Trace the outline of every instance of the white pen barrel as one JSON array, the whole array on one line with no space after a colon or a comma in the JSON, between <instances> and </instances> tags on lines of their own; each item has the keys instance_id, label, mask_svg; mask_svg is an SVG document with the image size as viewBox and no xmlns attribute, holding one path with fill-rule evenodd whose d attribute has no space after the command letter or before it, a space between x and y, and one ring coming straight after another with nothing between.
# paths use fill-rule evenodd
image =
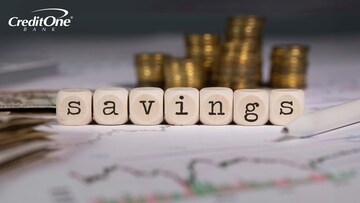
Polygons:
<instances>
[{"instance_id":1,"label":"white pen barrel","mask_svg":"<svg viewBox=\"0 0 360 203\"><path fill-rule=\"evenodd\" d=\"M360 99L332 107L322 110L315 112L309 114L309 117L317 123L314 123L315 127L315 131L314 134L320 133L329 130L345 126L350 124L355 123L360 121Z\"/></svg>"},{"instance_id":2,"label":"white pen barrel","mask_svg":"<svg viewBox=\"0 0 360 203\"><path fill-rule=\"evenodd\" d=\"M285 127L286 131L291 135L299 137L313 135L317 134L338 128L358 122L360 122L360 99L353 101L314 112L301 116Z\"/></svg>"}]
</instances>

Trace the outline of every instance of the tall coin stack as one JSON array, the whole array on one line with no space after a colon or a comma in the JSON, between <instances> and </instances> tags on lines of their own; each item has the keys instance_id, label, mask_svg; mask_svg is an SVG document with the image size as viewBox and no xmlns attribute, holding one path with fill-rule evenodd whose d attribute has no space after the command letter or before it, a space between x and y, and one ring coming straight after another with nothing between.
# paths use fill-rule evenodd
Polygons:
<instances>
[{"instance_id":1,"label":"tall coin stack","mask_svg":"<svg viewBox=\"0 0 360 203\"><path fill-rule=\"evenodd\" d=\"M253 65L256 70L255 74L256 76L256 81L258 85L261 85L262 73L261 69L262 63L261 58L262 60L262 41L263 29L265 20L263 17L251 15L245 16L233 16L229 18L225 32L226 40L228 42L238 42L246 44L251 44L255 51L255 57L251 57L253 61L249 61L248 63ZM246 54L243 50L241 54Z\"/></svg>"},{"instance_id":2,"label":"tall coin stack","mask_svg":"<svg viewBox=\"0 0 360 203\"><path fill-rule=\"evenodd\" d=\"M164 84L164 68L165 64L169 61L170 57L169 55L158 53L141 53L135 55L135 63L138 82L138 86L141 87L160 87L162 88Z\"/></svg>"},{"instance_id":3,"label":"tall coin stack","mask_svg":"<svg viewBox=\"0 0 360 203\"><path fill-rule=\"evenodd\" d=\"M173 58L166 64L165 71L165 87L166 89L172 87L192 87L200 89L204 87L203 76L203 71L199 61L195 59L191 59Z\"/></svg>"},{"instance_id":4,"label":"tall coin stack","mask_svg":"<svg viewBox=\"0 0 360 203\"><path fill-rule=\"evenodd\" d=\"M271 59L272 62L270 84L272 88L306 88L306 75L308 63L307 59L307 55L309 50L308 46L302 45L290 44L288 45L279 45L274 47L272 52Z\"/></svg>"},{"instance_id":5,"label":"tall coin stack","mask_svg":"<svg viewBox=\"0 0 360 203\"><path fill-rule=\"evenodd\" d=\"M225 87L229 87L233 89L245 89L254 88L258 87L257 74L257 68L259 61L257 54L257 47L252 44L251 41L239 41L237 42L227 42L222 45L222 53L220 59L220 64L219 68L215 74L216 76L217 86Z\"/></svg>"},{"instance_id":6,"label":"tall coin stack","mask_svg":"<svg viewBox=\"0 0 360 203\"><path fill-rule=\"evenodd\" d=\"M217 34L212 34L206 33L204 34L189 34L185 35L186 55L187 58L192 58L198 60L203 70L204 76L204 86L212 86L212 74L215 69L217 69L219 54L220 56L221 37Z\"/></svg>"}]
</instances>

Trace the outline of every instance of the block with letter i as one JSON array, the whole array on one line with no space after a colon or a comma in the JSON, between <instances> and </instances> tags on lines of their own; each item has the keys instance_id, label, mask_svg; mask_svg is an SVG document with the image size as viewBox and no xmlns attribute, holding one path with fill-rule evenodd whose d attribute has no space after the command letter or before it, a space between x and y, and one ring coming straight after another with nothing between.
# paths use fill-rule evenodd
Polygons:
<instances>
[{"instance_id":1,"label":"block with letter i","mask_svg":"<svg viewBox=\"0 0 360 203\"><path fill-rule=\"evenodd\" d=\"M305 100L304 91L299 89L275 89L270 92L270 122L275 125L286 125L292 121L299 116L303 114L304 110Z\"/></svg>"},{"instance_id":2,"label":"block with letter i","mask_svg":"<svg viewBox=\"0 0 360 203\"><path fill-rule=\"evenodd\" d=\"M128 91L124 88L100 88L96 89L93 95L94 119L98 124L107 125L112 125L123 124L128 121Z\"/></svg>"},{"instance_id":3,"label":"block with letter i","mask_svg":"<svg viewBox=\"0 0 360 203\"><path fill-rule=\"evenodd\" d=\"M160 124L163 120L163 116L164 112L163 107L163 100L164 92L162 89L154 87L142 87L140 88L135 88L130 91L129 99L130 119L134 124L141 125L155 125Z\"/></svg>"},{"instance_id":4,"label":"block with letter i","mask_svg":"<svg viewBox=\"0 0 360 203\"><path fill-rule=\"evenodd\" d=\"M89 124L92 120L92 92L87 89L63 89L58 92L56 102L56 113L57 119L60 124L67 125L84 125Z\"/></svg>"},{"instance_id":5,"label":"block with letter i","mask_svg":"<svg viewBox=\"0 0 360 203\"><path fill-rule=\"evenodd\" d=\"M165 119L168 124L177 125L191 125L196 124L199 120L199 90L195 88L182 88L170 88L165 91Z\"/></svg>"},{"instance_id":6,"label":"block with letter i","mask_svg":"<svg viewBox=\"0 0 360 203\"><path fill-rule=\"evenodd\" d=\"M224 125L229 124L232 120L233 113L232 109L233 105L233 93L232 89L223 87L210 87L208 88L204 88L200 90L200 119L201 123L208 125Z\"/></svg>"},{"instance_id":7,"label":"block with letter i","mask_svg":"<svg viewBox=\"0 0 360 203\"><path fill-rule=\"evenodd\" d=\"M234 91L234 122L239 125L251 126L262 125L266 124L269 118L269 95L266 90L256 89L243 89Z\"/></svg>"}]
</instances>

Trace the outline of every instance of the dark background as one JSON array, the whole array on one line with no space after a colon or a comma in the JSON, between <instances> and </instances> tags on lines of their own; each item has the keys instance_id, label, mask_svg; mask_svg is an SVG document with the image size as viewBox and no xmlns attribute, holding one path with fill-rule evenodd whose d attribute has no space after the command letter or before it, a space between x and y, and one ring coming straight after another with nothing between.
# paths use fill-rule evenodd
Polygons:
<instances>
[{"instance_id":1,"label":"dark background","mask_svg":"<svg viewBox=\"0 0 360 203\"><path fill-rule=\"evenodd\" d=\"M36 31L36 35L48 34L57 35L62 34L69 35L96 34L133 35L159 33L202 32L216 32L223 33L226 17L236 14L253 14L265 16L267 20L265 34L272 35L317 35L360 32L360 1L350 0L302 0L298 1L284 0L275 0L271 1L263 0L180 0L175 1L165 0L107 0L93 1L35 0L5 0L0 4L0 31L2 36L21 32L8 26L7 22L11 16L25 17L30 16L30 12L37 9L52 7L66 8L74 18L69 29L60 29L55 32L40 33Z\"/></svg>"}]
</instances>

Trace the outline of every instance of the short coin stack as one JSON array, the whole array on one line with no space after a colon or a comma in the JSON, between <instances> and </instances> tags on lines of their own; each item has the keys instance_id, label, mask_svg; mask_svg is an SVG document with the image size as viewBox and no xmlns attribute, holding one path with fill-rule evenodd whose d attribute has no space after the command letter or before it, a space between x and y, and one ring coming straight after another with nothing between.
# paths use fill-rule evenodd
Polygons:
<instances>
[{"instance_id":1,"label":"short coin stack","mask_svg":"<svg viewBox=\"0 0 360 203\"><path fill-rule=\"evenodd\" d=\"M165 87L166 89L172 87L192 87L200 89L204 86L203 77L203 71L198 60L194 59L193 59L172 58L167 64L166 62L165 73Z\"/></svg>"},{"instance_id":2,"label":"short coin stack","mask_svg":"<svg viewBox=\"0 0 360 203\"><path fill-rule=\"evenodd\" d=\"M274 47L272 52L271 59L272 63L270 83L271 87L278 88L306 88L306 75L308 62L307 60L307 56L309 48L304 45L290 44L288 45L279 45Z\"/></svg>"},{"instance_id":3,"label":"short coin stack","mask_svg":"<svg viewBox=\"0 0 360 203\"><path fill-rule=\"evenodd\" d=\"M255 76L256 74L256 81L258 85L260 85L262 76L261 71L261 67L262 61L261 63L262 53L261 55L262 47L262 39L264 23L265 21L263 17L256 16L252 15L246 16L233 16L228 19L228 21L225 33L227 43L228 42L240 42L246 50L241 50L241 54L245 57L247 53L246 51L250 51L249 53L250 57L246 57L248 58L247 64L252 66L256 71ZM238 85L241 89L243 85ZM247 86L243 88L248 88Z\"/></svg>"},{"instance_id":4,"label":"short coin stack","mask_svg":"<svg viewBox=\"0 0 360 203\"><path fill-rule=\"evenodd\" d=\"M218 62L218 58L220 53L221 39L220 35L216 34L204 33L206 34L189 34L185 35L186 55L187 58L192 58L198 60L203 70L204 76L204 82L205 86L209 86L213 84L212 83L211 79L213 76L213 71L217 68Z\"/></svg>"},{"instance_id":5,"label":"short coin stack","mask_svg":"<svg viewBox=\"0 0 360 203\"><path fill-rule=\"evenodd\" d=\"M138 80L138 86L141 87L150 87L148 86L157 87L163 87L164 83L164 68L165 64L170 58L170 56L165 54L157 53L142 53L136 55L135 58L136 71Z\"/></svg>"}]
</instances>

